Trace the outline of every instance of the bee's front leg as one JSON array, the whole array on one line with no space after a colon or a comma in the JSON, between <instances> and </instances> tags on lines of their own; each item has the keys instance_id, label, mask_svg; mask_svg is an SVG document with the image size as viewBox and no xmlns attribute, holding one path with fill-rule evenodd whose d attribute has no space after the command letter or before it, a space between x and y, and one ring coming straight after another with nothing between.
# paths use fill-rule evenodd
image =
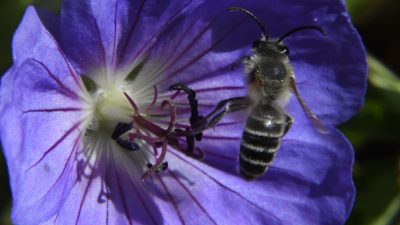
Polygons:
<instances>
[{"instance_id":1,"label":"bee's front leg","mask_svg":"<svg viewBox=\"0 0 400 225\"><path fill-rule=\"evenodd\" d=\"M184 91L188 94L188 98L191 109L190 126L191 124L191 134L195 135L196 140L201 140L202 132L207 129L213 127L221 120L223 116L229 113L245 109L249 107L251 103L249 97L245 96L226 99L219 102L214 109L214 110L204 117L198 114L198 102L195 91L183 84L179 83L170 86L170 90Z\"/></svg>"},{"instance_id":2,"label":"bee's front leg","mask_svg":"<svg viewBox=\"0 0 400 225\"><path fill-rule=\"evenodd\" d=\"M198 110L198 102L196 98L196 94L194 90L191 89L185 85L180 83L177 83L170 86L169 89L170 90L180 91L184 91L187 95L191 110L191 115L189 119L190 126L190 130L188 127L186 130L178 129L175 130L175 134L179 136L185 136L185 137L187 144L187 151L191 153L193 153L195 149L195 140L197 141L201 141L202 137L202 132L199 132L195 134L192 134L192 131L196 129L201 126L202 126L204 120L203 116L199 115Z\"/></svg>"},{"instance_id":3,"label":"bee's front leg","mask_svg":"<svg viewBox=\"0 0 400 225\"><path fill-rule=\"evenodd\" d=\"M196 98L196 92L185 85L180 83L177 83L172 85L169 88L169 90L183 91L188 95L187 97L190 105L191 111L191 115L189 119L189 122L192 130L197 129L202 124L204 120L204 116L199 115L198 110L198 101ZM200 132L194 136L197 141L200 141L202 137L202 133Z\"/></svg>"},{"instance_id":4,"label":"bee's front leg","mask_svg":"<svg viewBox=\"0 0 400 225\"><path fill-rule=\"evenodd\" d=\"M247 108L251 105L250 99L246 96L241 96L243 97L235 97L223 100L218 103L214 110L205 117L206 123L202 126L202 130L203 130L214 127L225 115L234 112L246 109ZM223 109L222 111L220 110Z\"/></svg>"}]
</instances>

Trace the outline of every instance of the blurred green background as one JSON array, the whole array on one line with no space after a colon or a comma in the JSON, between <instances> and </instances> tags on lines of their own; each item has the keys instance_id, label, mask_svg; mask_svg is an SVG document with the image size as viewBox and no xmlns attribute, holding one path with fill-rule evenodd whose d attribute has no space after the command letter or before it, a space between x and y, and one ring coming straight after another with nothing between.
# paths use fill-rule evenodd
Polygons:
<instances>
[{"instance_id":1,"label":"blurred green background","mask_svg":"<svg viewBox=\"0 0 400 225\"><path fill-rule=\"evenodd\" d=\"M346 0L347 4L355 26L359 31L369 54L368 60L369 64L369 85L364 107L360 113L340 128L353 144L356 152L356 161L354 171L354 178L357 189L357 198L350 218L346 224L351 225L400 225L400 116L400 82L399 78L400 70L400 0ZM0 5L0 74L4 73L12 64L11 53L11 42L12 36L18 24L27 5L33 4L53 11L57 11L60 0L1 0ZM7 171L3 155L0 152L0 225L11 224L9 218L11 202Z\"/></svg>"}]
</instances>

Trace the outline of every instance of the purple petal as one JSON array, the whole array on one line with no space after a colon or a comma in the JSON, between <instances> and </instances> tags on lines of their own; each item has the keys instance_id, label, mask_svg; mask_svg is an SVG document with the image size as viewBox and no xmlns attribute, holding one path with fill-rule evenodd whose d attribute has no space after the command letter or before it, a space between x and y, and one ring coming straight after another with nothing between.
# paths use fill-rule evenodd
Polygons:
<instances>
[{"instance_id":1,"label":"purple petal","mask_svg":"<svg viewBox=\"0 0 400 225\"><path fill-rule=\"evenodd\" d=\"M11 171L15 165L16 181L11 183L14 195L12 220L22 224L45 220L54 213L68 194L70 185L70 177L74 159L72 153L80 150L79 142L81 133L79 129L81 114L79 102L70 99L62 93L54 91L55 81L48 76L48 72L35 61L26 61L13 75L13 88L18 88L21 92L12 96L12 102L2 116L11 121L2 121L2 127L9 131L2 136L6 158L8 162L16 162L10 164ZM59 105L60 101L70 106ZM14 132L18 134L14 137L10 137ZM33 213L34 210L40 210L40 213ZM20 120L18 124L12 123L16 120ZM11 77L4 77L3 81L8 79ZM13 140L19 145L12 144Z\"/></svg>"},{"instance_id":2,"label":"purple petal","mask_svg":"<svg viewBox=\"0 0 400 225\"><path fill-rule=\"evenodd\" d=\"M363 98L366 88L366 61L365 52L361 40L353 26L342 2L338 1L317 2L299 1L294 2L268 1L269 2L242 3L237 5L246 7L263 21L270 37L278 37L292 29L306 25L318 25L327 32L328 36L322 36L319 32L307 30L297 33L285 39L290 49L290 59L293 65L297 83L300 94L314 113L321 117L324 123L335 125L347 120L363 105ZM213 75L222 73L231 74L230 79L238 80L238 85L242 74L240 67L232 72L233 65L244 56L250 54L251 43L260 37L261 32L254 22L247 17L238 13L225 13L221 11L220 15L210 29L205 31L196 43L196 50L190 51L172 65L166 73L168 77L168 82L187 82L192 88L196 89L197 85L192 85L191 80L203 79L205 80ZM175 50L173 54L178 54L189 45L192 40L207 26L216 11L212 11L204 21L195 14L187 19L181 29L175 33L177 37L171 38L172 44L176 39L178 44L172 45ZM227 57L221 52L214 52L206 51L210 46L221 51L229 50L228 46L239 46L243 42L247 43L246 50L232 53ZM238 25L236 18L247 19L243 24L231 31L231 25ZM288 109L296 118L300 111L294 110L293 106L299 103L289 104ZM186 27L191 27L190 32L185 32ZM210 42L210 33L214 33ZM279 7L282 3L286 7ZM223 99L218 96L214 97L218 99ZM169 56L164 60L170 60ZM222 79L221 84L226 80Z\"/></svg>"},{"instance_id":3,"label":"purple petal","mask_svg":"<svg viewBox=\"0 0 400 225\"><path fill-rule=\"evenodd\" d=\"M348 216L354 200L354 186L351 180L353 153L350 144L334 129L326 136L322 136L314 131L295 99L291 99L288 109L295 119L295 123L288 136L283 139L282 146L272 167L256 190L250 187L249 183L241 189L240 193L250 190L254 193L263 193L269 186L273 191L268 198L267 210L277 216L277 223L287 224L297 220L301 224L342 224ZM316 32L305 32L287 39L289 45L300 92L303 97L317 114L328 124L336 124L347 119L361 107L365 90L366 69L365 54L360 40L351 24L342 4L331 2L325 3L306 3L287 4L293 14L288 15L275 10L279 7L263 7L275 12L255 13L256 15L266 15L264 21L284 21L268 27L272 34L275 29L279 35L290 29L305 25L315 24L314 17L323 29L327 31L329 37L322 37ZM233 175L237 174L236 169L240 135L243 124L237 123L226 126L219 126L213 131L207 131L203 142L198 144L206 153L206 163ZM202 82L199 74L195 84L189 82L200 71L207 75L207 68L217 68L219 54L207 54L205 58L210 61L215 60L214 64L203 63L201 59L172 79L187 81L193 89L210 89L199 94L199 102L212 104L229 96L235 96L228 87L240 86L240 82L237 78L238 73L233 74L230 80L227 74ZM201 206L193 214L200 220L199 215L210 223L219 217L206 215L219 209L205 210L209 213L205 213ZM189 184L190 193L195 196L200 196L202 190L214 190L210 184L206 184L197 192L192 190ZM177 172L184 173L191 171L186 177L193 177L193 170L181 168ZM197 56L189 56L181 61L177 61L178 67L192 58ZM225 88L222 95L214 89L219 87ZM273 200L274 193L277 198L288 195L287 199ZM289 218L285 215L290 207L293 211ZM259 223L267 223L269 217L265 216ZM217 177L217 181L227 181L227 177ZM303 15L305 11L312 11L311 16ZM202 195L200 201L212 194L207 191L207 196ZM238 186L237 181L225 186ZM177 50L184 49L184 41ZM203 179L196 176L193 180L201 180L202 185ZM260 199L260 195L253 195L255 200ZM208 46L200 44L200 50ZM197 201L192 199L193 205L198 205ZM279 3L270 1L271 6ZM270 205L277 205L270 211ZM217 174L216 170L207 174ZM221 79L219 84L213 80ZM190 41L190 39L182 38L181 40ZM192 198L188 192L187 199ZM186 189L181 187L182 193Z\"/></svg>"},{"instance_id":4,"label":"purple petal","mask_svg":"<svg viewBox=\"0 0 400 225\"><path fill-rule=\"evenodd\" d=\"M110 60L113 53L114 40L114 20L110 19L115 13L111 10L115 10L115 2L108 1L104 1L92 4L91 1L80 1L79 3L74 1L64 1L61 14L61 34L60 36L62 45L66 52L76 65L91 66L90 70L84 71L88 73L92 71L95 65L101 68L111 64ZM99 15L100 11L109 9L110 11L103 15ZM74 55L77 57L72 57L69 55Z\"/></svg>"},{"instance_id":5,"label":"purple petal","mask_svg":"<svg viewBox=\"0 0 400 225\"><path fill-rule=\"evenodd\" d=\"M164 2L152 0L130 1L124 0L102 1L101 2L68 0L64 2L61 15L61 22L62 30L61 41L67 52L78 68L84 73L88 73L100 68L105 69L105 67L114 68L121 70L124 66L129 66L136 60L146 53L146 49L150 48L164 27L182 13L189 10L199 3L194 3L187 7L190 1L172 1Z\"/></svg>"},{"instance_id":6,"label":"purple petal","mask_svg":"<svg viewBox=\"0 0 400 225\"><path fill-rule=\"evenodd\" d=\"M61 207L54 221L61 224L132 224L136 223L143 224L161 224L163 220L157 207L144 189L141 183L133 183L131 177L123 170L118 170L116 166L116 162L108 162L100 160L101 162L96 169L90 172L88 179L83 179L75 183L71 191L70 197L66 200L65 204ZM108 183L106 187L104 182Z\"/></svg>"},{"instance_id":7,"label":"purple petal","mask_svg":"<svg viewBox=\"0 0 400 225\"><path fill-rule=\"evenodd\" d=\"M76 93L82 89L78 84L75 74L53 38L42 24L34 8L28 8L20 27L15 35L14 43L14 57L18 59L16 65L2 78L1 126L6 132L2 132L2 142L12 178L11 185L13 192L13 207L12 218L15 223L23 224L36 223L47 219L52 216L68 193L70 185L68 172L72 167L71 152L80 148L78 141L81 134L79 121L82 117L81 104ZM36 210L40 210L40 213L32 213Z\"/></svg>"},{"instance_id":8,"label":"purple petal","mask_svg":"<svg viewBox=\"0 0 400 225\"><path fill-rule=\"evenodd\" d=\"M47 39L53 39L52 35L49 35L48 29L43 23L40 17L41 16L45 17L44 21L46 21L48 26L55 30L55 19L50 17L49 13L42 12L40 13L32 7L28 7L22 21L32 21L20 24L13 38L13 44L12 42L13 50L12 55L13 53L14 66L19 65L25 61L26 59L35 57L40 58L42 53L37 49L42 49L46 47L47 43L42 41L41 39L48 35Z\"/></svg>"},{"instance_id":9,"label":"purple petal","mask_svg":"<svg viewBox=\"0 0 400 225\"><path fill-rule=\"evenodd\" d=\"M214 50L225 41L228 37L236 35L235 30L240 26L236 20L226 24L226 26L216 32L213 29L221 18L227 15L226 8L229 4L223 4L219 2L208 2L197 9L185 18L173 31L161 36L161 40L152 53L148 60L149 62L156 61L158 68L157 73L162 75L156 83L162 88L172 83L178 82L182 82L192 86L194 82L205 81L210 78L224 74L229 75L242 85L242 81L241 71L237 70L241 60L246 50L239 50L235 52L215 52ZM155 67L150 63L149 67Z\"/></svg>"},{"instance_id":10,"label":"purple petal","mask_svg":"<svg viewBox=\"0 0 400 225\"><path fill-rule=\"evenodd\" d=\"M168 182L168 190L174 190L171 194L175 200L179 202L177 207L183 221L188 224L200 221L204 224L228 224L233 220L240 224L290 224L294 221L298 224L343 224L347 217L354 201L354 187L351 180L352 150L348 142L336 131L332 130L332 134L329 138L325 137L311 143L306 141L284 140L275 160L265 176L249 183L236 175L237 165L238 146L231 148L230 153L234 159L230 161L218 156L219 165L229 166L228 173L223 172L220 166L216 169L207 165L214 162L207 160L216 156L207 155L206 163L194 162L177 153L172 153L169 162L174 167L162 179ZM220 146L225 144L225 140L219 139L214 141ZM228 152L229 145L219 148ZM215 199L221 199L217 205ZM339 147L343 152L336 152ZM215 146L212 150L218 152Z\"/></svg>"},{"instance_id":11,"label":"purple petal","mask_svg":"<svg viewBox=\"0 0 400 225\"><path fill-rule=\"evenodd\" d=\"M306 25L318 25L327 32L325 37L314 31L304 31L287 38L286 42L290 49L290 58L293 64L299 91L306 102L310 105L312 110L326 123L336 125L347 120L363 106L363 99L366 89L366 74L367 68L365 51L360 38L352 24L342 1L330 1L318 2L301 1L291 2L274 1L269 4L285 4L287 7L266 7L264 12L257 15L262 15L267 27L271 32L271 36L279 36L293 28ZM289 112L295 112L292 103L289 107ZM279 21L279 23L272 22Z\"/></svg>"}]
</instances>

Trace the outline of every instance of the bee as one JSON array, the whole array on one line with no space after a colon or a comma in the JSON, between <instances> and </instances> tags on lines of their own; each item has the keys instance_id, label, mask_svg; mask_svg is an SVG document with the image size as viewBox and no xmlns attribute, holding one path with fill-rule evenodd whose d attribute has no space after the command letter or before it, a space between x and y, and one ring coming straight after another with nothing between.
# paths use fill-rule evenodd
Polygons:
<instances>
[{"instance_id":1,"label":"bee","mask_svg":"<svg viewBox=\"0 0 400 225\"><path fill-rule=\"evenodd\" d=\"M246 120L240 144L239 169L241 176L247 180L255 179L266 172L280 146L281 139L289 130L293 123L293 119L284 109L288 102L291 92L295 95L304 111L316 129L322 133L327 133L327 129L317 117L309 108L300 96L296 87L293 68L289 60L289 49L283 42L284 39L297 32L310 29L318 31L325 36L326 32L317 26L302 26L291 30L277 39L269 39L265 27L262 23L254 14L243 8L237 7L230 7L227 11L236 11L241 12L252 18L258 25L262 32L261 38L253 42L252 55L244 57L243 62L248 94L245 96L231 98L220 101L212 112L205 116L198 116L197 107L197 102L194 91L183 84L178 83L171 86L169 90L182 90L186 92L192 109L191 124L191 135L199 135L206 129L214 127L226 114L237 111L247 109L249 113Z\"/></svg>"}]
</instances>

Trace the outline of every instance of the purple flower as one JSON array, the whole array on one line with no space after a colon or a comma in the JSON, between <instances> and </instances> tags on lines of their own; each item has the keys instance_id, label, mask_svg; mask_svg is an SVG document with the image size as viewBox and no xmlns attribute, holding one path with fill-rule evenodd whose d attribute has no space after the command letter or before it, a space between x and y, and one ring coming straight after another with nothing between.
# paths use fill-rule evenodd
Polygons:
<instances>
[{"instance_id":1,"label":"purple flower","mask_svg":"<svg viewBox=\"0 0 400 225\"><path fill-rule=\"evenodd\" d=\"M16 224L320 224L343 224L351 211L355 193L352 177L353 151L351 145L334 126L348 119L361 107L365 90L366 68L365 55L359 36L352 26L342 1L254 1L250 4L239 1L205 1L119 0L87 1L65 0L60 15L53 15L32 7L28 8L13 40L13 65L2 79L0 101L1 139L9 170L13 198L12 221ZM281 147L272 165L266 174L248 183L238 175L238 153L245 114L226 116L214 129L206 130L203 139L195 144L206 154L203 160L194 159L185 150L185 138L179 138L179 143L165 142L169 128L186 128L190 117L189 106L185 95L179 95L172 101L174 93L167 90L170 85L180 81L196 90L201 114L206 114L222 99L245 94L241 59L250 53L251 43L260 37L261 32L253 20L240 14L225 12L228 6L241 6L250 10L264 22L269 36L276 37L294 28L305 25L321 26L329 36L323 37L314 31L304 31L286 39L300 94L331 131L327 136L314 131L295 98L290 100L287 110L294 118L294 125L282 140ZM123 148L111 137L118 122L128 123L133 121L134 128L120 137L133 141L139 149L133 152ZM141 177L158 158L168 162L168 169L148 176L143 181ZM165 158L161 159L162 147L167 147ZM124 93L132 99L135 110Z\"/></svg>"}]
</instances>

